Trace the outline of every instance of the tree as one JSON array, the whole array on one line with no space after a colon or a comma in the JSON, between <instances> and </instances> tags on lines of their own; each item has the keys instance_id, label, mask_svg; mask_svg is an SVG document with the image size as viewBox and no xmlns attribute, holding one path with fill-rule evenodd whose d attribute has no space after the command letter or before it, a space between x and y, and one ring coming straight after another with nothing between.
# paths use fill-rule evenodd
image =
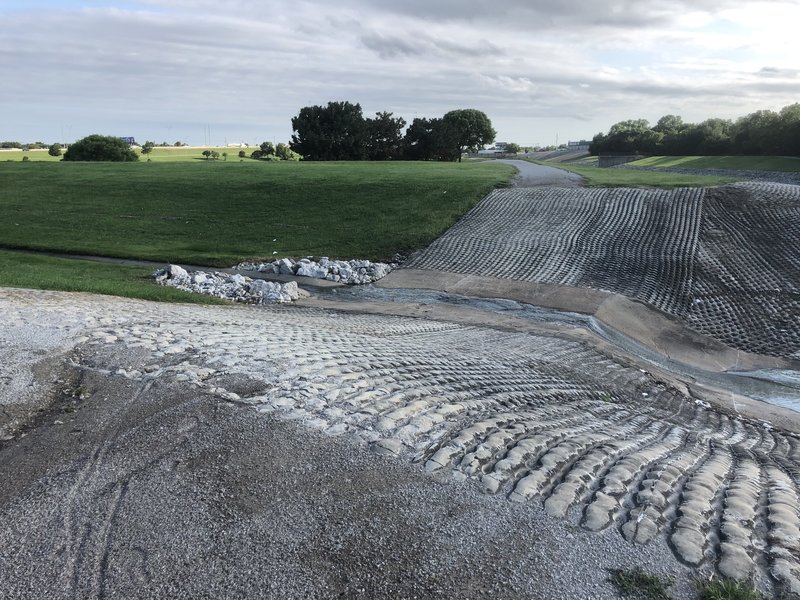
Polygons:
<instances>
[{"instance_id":1,"label":"tree","mask_svg":"<svg viewBox=\"0 0 800 600\"><path fill-rule=\"evenodd\" d=\"M211 151L210 154L211 159L216 160L219 158L220 154L218 151Z\"/></svg>"},{"instance_id":2,"label":"tree","mask_svg":"<svg viewBox=\"0 0 800 600\"><path fill-rule=\"evenodd\" d=\"M93 134L71 144L64 155L63 161L107 161L122 162L137 161L140 156L124 141L117 137Z\"/></svg>"},{"instance_id":3,"label":"tree","mask_svg":"<svg viewBox=\"0 0 800 600\"><path fill-rule=\"evenodd\" d=\"M441 118L428 119L424 118L415 118L407 130L403 143L403 155L406 160L454 160L459 156L458 150L454 150L456 143L452 132L446 125Z\"/></svg>"},{"instance_id":4,"label":"tree","mask_svg":"<svg viewBox=\"0 0 800 600\"><path fill-rule=\"evenodd\" d=\"M734 125L734 144L735 152L748 155L777 154L779 146L780 115L770 110L760 110L738 119Z\"/></svg>"},{"instance_id":5,"label":"tree","mask_svg":"<svg viewBox=\"0 0 800 600\"><path fill-rule=\"evenodd\" d=\"M222 156L224 161L227 161L228 152L222 152L221 156Z\"/></svg>"},{"instance_id":6,"label":"tree","mask_svg":"<svg viewBox=\"0 0 800 600\"><path fill-rule=\"evenodd\" d=\"M204 150L202 153L206 160L208 160L211 155L211 151L209 150Z\"/></svg>"},{"instance_id":7,"label":"tree","mask_svg":"<svg viewBox=\"0 0 800 600\"><path fill-rule=\"evenodd\" d=\"M366 155L369 160L387 160L399 158L402 152L402 144L403 138L402 131L407 122L401 117L393 118L391 112L377 112L375 119L366 119L367 136L366 141Z\"/></svg>"},{"instance_id":8,"label":"tree","mask_svg":"<svg viewBox=\"0 0 800 600\"><path fill-rule=\"evenodd\" d=\"M263 156L275 155L275 148L273 144L269 141L265 141L260 144L259 148Z\"/></svg>"},{"instance_id":9,"label":"tree","mask_svg":"<svg viewBox=\"0 0 800 600\"><path fill-rule=\"evenodd\" d=\"M507 143L505 146L505 152L508 154L517 154L519 153L521 149L519 145L515 143Z\"/></svg>"},{"instance_id":10,"label":"tree","mask_svg":"<svg viewBox=\"0 0 800 600\"><path fill-rule=\"evenodd\" d=\"M292 118L293 135L290 144L291 150L300 154L308 160L359 160L364 158L367 128L360 104L345 102L329 102L326 107L312 106L302 108L297 116Z\"/></svg>"},{"instance_id":11,"label":"tree","mask_svg":"<svg viewBox=\"0 0 800 600\"><path fill-rule=\"evenodd\" d=\"M57 143L53 143L55 144L50 145L48 149L48 154L51 156L56 157L61 156L62 152L62 148L61 144Z\"/></svg>"},{"instance_id":12,"label":"tree","mask_svg":"<svg viewBox=\"0 0 800 600\"><path fill-rule=\"evenodd\" d=\"M288 145L284 143L278 143L275 149L276 156L282 160L293 161L297 161L302 160L303 157L299 154L290 149Z\"/></svg>"},{"instance_id":13,"label":"tree","mask_svg":"<svg viewBox=\"0 0 800 600\"><path fill-rule=\"evenodd\" d=\"M146 156L150 154L155 146L155 143L151 141L147 141L142 145L141 149L141 153Z\"/></svg>"},{"instance_id":14,"label":"tree","mask_svg":"<svg viewBox=\"0 0 800 600\"><path fill-rule=\"evenodd\" d=\"M246 157L246 153L245 150L240 150L238 153L238 157L240 158L244 158Z\"/></svg>"},{"instance_id":15,"label":"tree","mask_svg":"<svg viewBox=\"0 0 800 600\"><path fill-rule=\"evenodd\" d=\"M462 153L467 150L477 151L485 145L494 142L496 134L487 115L481 111L474 109L461 109L448 112L443 116L442 121L444 132L454 145L454 151L460 163Z\"/></svg>"}]
</instances>

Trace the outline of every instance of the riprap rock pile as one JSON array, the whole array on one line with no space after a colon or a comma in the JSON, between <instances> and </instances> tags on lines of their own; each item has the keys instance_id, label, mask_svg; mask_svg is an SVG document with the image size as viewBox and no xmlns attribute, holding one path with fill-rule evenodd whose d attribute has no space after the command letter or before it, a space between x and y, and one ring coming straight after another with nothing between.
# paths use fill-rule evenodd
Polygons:
<instances>
[{"instance_id":1,"label":"riprap rock pile","mask_svg":"<svg viewBox=\"0 0 800 600\"><path fill-rule=\"evenodd\" d=\"M178 265L170 265L155 272L153 276L159 284L166 285L194 293L199 293L244 303L259 304L287 303L298 299L300 294L298 287L295 282L282 283L253 279L237 273L232 275L218 272L210 273L199 271L190 273Z\"/></svg>"},{"instance_id":2,"label":"riprap rock pile","mask_svg":"<svg viewBox=\"0 0 800 600\"><path fill-rule=\"evenodd\" d=\"M318 262L305 258L297 261L287 258L265 263L243 262L233 268L241 270L286 275L309 277L348 284L362 284L371 283L384 277L393 269L394 265L383 263L377 263L366 260L357 260L343 261L331 260L327 257L321 257Z\"/></svg>"}]
</instances>

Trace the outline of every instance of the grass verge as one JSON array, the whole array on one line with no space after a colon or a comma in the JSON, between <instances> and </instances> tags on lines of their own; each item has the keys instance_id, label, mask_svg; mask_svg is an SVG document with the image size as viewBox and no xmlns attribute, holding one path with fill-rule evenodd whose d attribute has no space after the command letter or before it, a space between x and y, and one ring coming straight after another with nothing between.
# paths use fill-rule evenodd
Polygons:
<instances>
[{"instance_id":1,"label":"grass verge","mask_svg":"<svg viewBox=\"0 0 800 600\"><path fill-rule=\"evenodd\" d=\"M647 573L638 566L631 569L611 569L609 580L617 589L622 596L638 598L645 600L669 600L668 589L672 584L671 580Z\"/></svg>"},{"instance_id":2,"label":"grass verge","mask_svg":"<svg viewBox=\"0 0 800 600\"><path fill-rule=\"evenodd\" d=\"M158 301L187 302L203 304L223 304L227 301L208 296L180 291L174 288L158 285L150 278L151 270L144 268L115 265L83 260L59 258L20 252L0 250L0 285L9 287L88 292Z\"/></svg>"},{"instance_id":3,"label":"grass verge","mask_svg":"<svg viewBox=\"0 0 800 600\"><path fill-rule=\"evenodd\" d=\"M696 583L696 587L698 592L699 600L766 600L764 596L755 591L751 586L736 581L731 579L716 579L711 581L705 580L701 580Z\"/></svg>"},{"instance_id":4,"label":"grass verge","mask_svg":"<svg viewBox=\"0 0 800 600\"><path fill-rule=\"evenodd\" d=\"M397 252L422 248L442 233L491 189L508 183L514 171L511 166L495 163L336 162L304 163L197 161L165 163L0 163L0 247L226 266L251 258L322 256L387 260Z\"/></svg>"},{"instance_id":5,"label":"grass verge","mask_svg":"<svg viewBox=\"0 0 800 600\"><path fill-rule=\"evenodd\" d=\"M643 166L667 168L676 167L694 169L719 169L800 172L800 157L760 156L656 156L629 163L634 166Z\"/></svg>"},{"instance_id":6,"label":"grass verge","mask_svg":"<svg viewBox=\"0 0 800 600\"><path fill-rule=\"evenodd\" d=\"M530 160L532 162L576 173L585 179L585 185L591 187L647 187L668 189L682 187L711 187L733 182L736 178L712 176L700 176L629 169L603 168Z\"/></svg>"}]
</instances>

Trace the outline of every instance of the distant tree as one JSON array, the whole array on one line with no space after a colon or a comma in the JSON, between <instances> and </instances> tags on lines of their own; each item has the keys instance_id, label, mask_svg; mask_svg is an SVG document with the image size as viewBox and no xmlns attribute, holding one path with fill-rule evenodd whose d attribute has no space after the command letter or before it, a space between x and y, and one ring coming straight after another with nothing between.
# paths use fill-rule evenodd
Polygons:
<instances>
[{"instance_id":1,"label":"distant tree","mask_svg":"<svg viewBox=\"0 0 800 600\"><path fill-rule=\"evenodd\" d=\"M206 158L204 159L208 160L212 153L211 151L207 149L202 152L202 155Z\"/></svg>"},{"instance_id":2,"label":"distant tree","mask_svg":"<svg viewBox=\"0 0 800 600\"><path fill-rule=\"evenodd\" d=\"M515 154L520 153L521 149L519 145L515 143L507 143L505 147L505 152L509 154Z\"/></svg>"},{"instance_id":3,"label":"distant tree","mask_svg":"<svg viewBox=\"0 0 800 600\"><path fill-rule=\"evenodd\" d=\"M176 141L173 145L176 147L181 147L185 145L180 141Z\"/></svg>"},{"instance_id":4,"label":"distant tree","mask_svg":"<svg viewBox=\"0 0 800 600\"><path fill-rule=\"evenodd\" d=\"M238 153L238 157L240 158L244 158L246 157L246 153L245 150L240 150Z\"/></svg>"},{"instance_id":5,"label":"distant tree","mask_svg":"<svg viewBox=\"0 0 800 600\"><path fill-rule=\"evenodd\" d=\"M210 154L211 159L216 160L220 157L220 153L217 151L211 151Z\"/></svg>"},{"instance_id":6,"label":"distant tree","mask_svg":"<svg viewBox=\"0 0 800 600\"><path fill-rule=\"evenodd\" d=\"M664 134L651 129L647 120L643 119L621 121L613 125L607 135L597 134L590 145L590 152L594 154L603 153L626 153L630 154L639 153L653 153L660 147Z\"/></svg>"},{"instance_id":7,"label":"distant tree","mask_svg":"<svg viewBox=\"0 0 800 600\"><path fill-rule=\"evenodd\" d=\"M444 132L454 145L454 151L460 163L462 153L467 150L476 151L485 145L494 142L496 134L489 119L486 114L479 110L473 109L461 109L448 112L443 117Z\"/></svg>"},{"instance_id":8,"label":"distant tree","mask_svg":"<svg viewBox=\"0 0 800 600\"><path fill-rule=\"evenodd\" d=\"M265 141L260 144L259 148L263 156L274 155L275 153L275 148L273 144L269 141Z\"/></svg>"},{"instance_id":9,"label":"distant tree","mask_svg":"<svg viewBox=\"0 0 800 600\"><path fill-rule=\"evenodd\" d=\"M727 119L711 118L687 129L685 135L690 138L679 151L672 153L678 155L724 155L733 153L733 122Z\"/></svg>"},{"instance_id":10,"label":"distant tree","mask_svg":"<svg viewBox=\"0 0 800 600\"><path fill-rule=\"evenodd\" d=\"M284 143L278 143L275 149L276 156L282 160L291 161L297 161L302 160L303 157L299 154L290 149L288 145Z\"/></svg>"},{"instance_id":11,"label":"distant tree","mask_svg":"<svg viewBox=\"0 0 800 600\"><path fill-rule=\"evenodd\" d=\"M458 156L458 151L454 149L456 145L452 132L441 118L415 118L407 130L403 142L403 157L408 160L455 160Z\"/></svg>"},{"instance_id":12,"label":"distant tree","mask_svg":"<svg viewBox=\"0 0 800 600\"><path fill-rule=\"evenodd\" d=\"M228 153L226 152L222 152L221 156L222 156L224 161L227 161Z\"/></svg>"},{"instance_id":13,"label":"distant tree","mask_svg":"<svg viewBox=\"0 0 800 600\"><path fill-rule=\"evenodd\" d=\"M796 103L782 108L779 114L780 122L780 136L779 138L781 153L790 156L800 156L800 103Z\"/></svg>"},{"instance_id":14,"label":"distant tree","mask_svg":"<svg viewBox=\"0 0 800 600\"><path fill-rule=\"evenodd\" d=\"M374 119L370 118L366 119L367 136L366 141L366 157L370 160L388 160L400 158L402 152L403 132L406 122L402 117L393 118L391 112L378 112Z\"/></svg>"},{"instance_id":15,"label":"distant tree","mask_svg":"<svg viewBox=\"0 0 800 600\"><path fill-rule=\"evenodd\" d=\"M57 143L53 143L55 144L50 145L48 149L48 154L51 156L56 157L61 156L62 152L62 148L61 144Z\"/></svg>"},{"instance_id":16,"label":"distant tree","mask_svg":"<svg viewBox=\"0 0 800 600\"><path fill-rule=\"evenodd\" d=\"M22 144L18 142L12 141L3 141L1 142L0 143L0 148L5 149L20 149L22 148Z\"/></svg>"},{"instance_id":17,"label":"distant tree","mask_svg":"<svg viewBox=\"0 0 800 600\"><path fill-rule=\"evenodd\" d=\"M738 119L734 124L733 140L735 152L739 154L751 155L778 154L780 131L780 115L772 110L759 110Z\"/></svg>"},{"instance_id":18,"label":"distant tree","mask_svg":"<svg viewBox=\"0 0 800 600\"><path fill-rule=\"evenodd\" d=\"M302 108L297 116L292 118L293 135L290 144L291 149L309 160L359 160L365 158L367 128L360 104L345 102L330 102L325 106L311 106Z\"/></svg>"},{"instance_id":19,"label":"distant tree","mask_svg":"<svg viewBox=\"0 0 800 600\"><path fill-rule=\"evenodd\" d=\"M146 141L141 147L141 153L146 156L150 154L155 146L155 143L151 141Z\"/></svg>"},{"instance_id":20,"label":"distant tree","mask_svg":"<svg viewBox=\"0 0 800 600\"><path fill-rule=\"evenodd\" d=\"M64 155L63 161L105 161L122 162L137 161L140 156L124 141L117 137L94 134L81 139L71 144Z\"/></svg>"}]
</instances>

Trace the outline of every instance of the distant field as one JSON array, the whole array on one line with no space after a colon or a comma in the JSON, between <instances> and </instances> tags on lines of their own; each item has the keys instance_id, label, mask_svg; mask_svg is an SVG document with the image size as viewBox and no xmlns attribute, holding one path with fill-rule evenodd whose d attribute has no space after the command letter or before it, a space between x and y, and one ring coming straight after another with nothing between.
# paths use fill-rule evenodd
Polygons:
<instances>
[{"instance_id":1,"label":"distant field","mask_svg":"<svg viewBox=\"0 0 800 600\"><path fill-rule=\"evenodd\" d=\"M235 161L239 161L238 152L243 149L248 156L259 147L241 148L215 147L155 147L149 155L140 155L140 161L147 161L148 158L155 162L183 161L192 160L206 160L202 153L205 150L215 151L221 154L216 162ZM223 153L227 153L227 158L222 156Z\"/></svg>"},{"instance_id":2,"label":"distant field","mask_svg":"<svg viewBox=\"0 0 800 600\"><path fill-rule=\"evenodd\" d=\"M247 258L297 257L326 255L335 258L389 259L397 252L421 248L443 232L491 189L509 182L514 168L497 163L333 162L315 163L235 161L218 161L111 163L0 163L0 247L31 249L225 266Z\"/></svg>"},{"instance_id":3,"label":"distant field","mask_svg":"<svg viewBox=\"0 0 800 600\"><path fill-rule=\"evenodd\" d=\"M52 162L57 162L61 160L61 157L53 157L49 155L47 149L22 151L17 149L0 149L0 162L22 162L23 157L27 157L30 162L36 161L39 162L43 161Z\"/></svg>"},{"instance_id":4,"label":"distant field","mask_svg":"<svg viewBox=\"0 0 800 600\"><path fill-rule=\"evenodd\" d=\"M155 147L149 155L140 155L140 161L147 162L148 158L153 162L187 161L200 160L205 160L201 153L206 149L228 154L227 159L221 156L216 161L220 162L229 161L239 161L238 152L243 149L248 156L258 147L242 148L214 147L184 147ZM59 162L63 156L53 157L49 155L47 149L22 151L18 150L0 150L0 162L8 161L21 162L27 156L30 162L36 161Z\"/></svg>"},{"instance_id":5,"label":"distant field","mask_svg":"<svg viewBox=\"0 0 800 600\"><path fill-rule=\"evenodd\" d=\"M592 187L644 187L665 188L688 187L708 187L720 185L734 181L736 179L724 177L700 176L629 169L603 168L556 163L548 161L539 161L531 160L531 162L565 170L581 175L585 180L585 185Z\"/></svg>"},{"instance_id":6,"label":"distant field","mask_svg":"<svg viewBox=\"0 0 800 600\"><path fill-rule=\"evenodd\" d=\"M669 168L676 167L695 169L721 169L744 170L756 170L790 172L800 172L800 157L750 156L661 156L659 157L651 157L630 163L634 166L645 166Z\"/></svg>"}]
</instances>

